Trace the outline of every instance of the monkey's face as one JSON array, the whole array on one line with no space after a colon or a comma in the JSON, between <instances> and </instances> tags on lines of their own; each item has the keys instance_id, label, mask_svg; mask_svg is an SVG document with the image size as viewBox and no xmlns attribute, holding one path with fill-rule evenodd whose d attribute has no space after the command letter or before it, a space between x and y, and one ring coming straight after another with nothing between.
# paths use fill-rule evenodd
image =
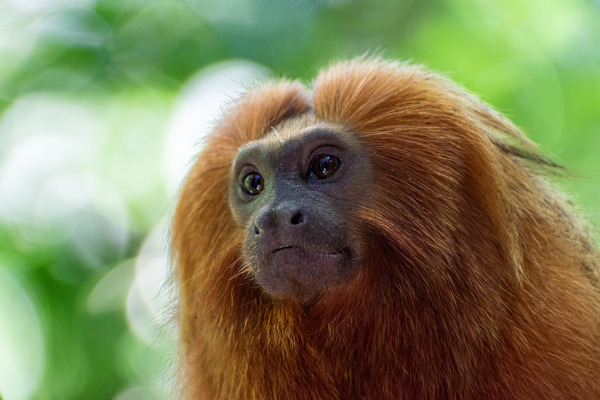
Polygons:
<instances>
[{"instance_id":1,"label":"monkey's face","mask_svg":"<svg viewBox=\"0 0 600 400\"><path fill-rule=\"evenodd\" d=\"M293 298L304 304L313 301L326 289L349 280L355 275L361 250L354 214L368 195L372 182L372 173L367 152L352 133L340 126L317 121L313 116L307 115L286 121L263 138L240 147L231 172L229 196L230 206L237 221L245 230L243 254L249 270L258 284L269 294L278 298Z\"/></svg>"}]
</instances>

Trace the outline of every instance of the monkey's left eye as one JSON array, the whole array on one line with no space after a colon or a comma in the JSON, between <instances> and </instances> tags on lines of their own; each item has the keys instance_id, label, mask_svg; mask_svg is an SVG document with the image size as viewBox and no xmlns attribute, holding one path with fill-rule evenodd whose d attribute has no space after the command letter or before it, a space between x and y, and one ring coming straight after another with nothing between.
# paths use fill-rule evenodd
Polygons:
<instances>
[{"instance_id":1,"label":"monkey's left eye","mask_svg":"<svg viewBox=\"0 0 600 400\"><path fill-rule=\"evenodd\" d=\"M311 162L308 173L308 177L311 179L315 179L319 180L327 178L337 171L337 170L341 164L341 160L337 157L332 155L319 155Z\"/></svg>"},{"instance_id":2,"label":"monkey's left eye","mask_svg":"<svg viewBox=\"0 0 600 400\"><path fill-rule=\"evenodd\" d=\"M242 185L242 190L246 193L252 195L258 195L263 191L264 187L264 181L261 175L257 173L250 173L243 178Z\"/></svg>"}]
</instances>

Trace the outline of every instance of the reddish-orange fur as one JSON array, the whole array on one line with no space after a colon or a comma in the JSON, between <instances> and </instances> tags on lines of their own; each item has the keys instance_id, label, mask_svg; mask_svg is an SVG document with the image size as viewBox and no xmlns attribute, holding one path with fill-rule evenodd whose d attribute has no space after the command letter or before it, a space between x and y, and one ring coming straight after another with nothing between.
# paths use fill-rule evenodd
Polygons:
<instances>
[{"instance_id":1,"label":"reddish-orange fur","mask_svg":"<svg viewBox=\"0 0 600 400\"><path fill-rule=\"evenodd\" d=\"M512 124L441 77L408 65L360 60L335 65L319 75L311 92L298 83L282 81L249 91L226 114L214 130L187 179L174 217L173 246L180 288L181 372L182 392L188 399L563 399L600 399L600 296L599 257L595 246L563 200L534 171L532 161L516 155L528 151L531 159L541 159ZM260 137L287 118L312 111L318 119L345 124L362 138L374 164L375 180L370 188L358 188L369 198L355 217L362 221L365 261L355 279L324 294L309 310L292 301L271 299L244 272L241 256L244 228L235 225L227 203L229 169L240 145Z\"/></svg>"}]
</instances>

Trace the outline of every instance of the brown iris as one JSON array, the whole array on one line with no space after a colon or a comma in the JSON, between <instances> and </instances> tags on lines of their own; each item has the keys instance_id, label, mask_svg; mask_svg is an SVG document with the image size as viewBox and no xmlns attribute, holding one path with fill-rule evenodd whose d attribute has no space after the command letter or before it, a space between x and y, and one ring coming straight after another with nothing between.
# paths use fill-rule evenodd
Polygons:
<instances>
[{"instance_id":1,"label":"brown iris","mask_svg":"<svg viewBox=\"0 0 600 400\"><path fill-rule=\"evenodd\" d=\"M263 191L264 187L264 181L261 175L257 173L250 173L244 177L242 184L242 188L245 193L252 195L258 195Z\"/></svg>"},{"instance_id":2,"label":"brown iris","mask_svg":"<svg viewBox=\"0 0 600 400\"><path fill-rule=\"evenodd\" d=\"M312 179L322 180L327 178L337 171L341 163L340 159L338 157L331 155L319 155L311 162L308 173L309 178Z\"/></svg>"}]
</instances>

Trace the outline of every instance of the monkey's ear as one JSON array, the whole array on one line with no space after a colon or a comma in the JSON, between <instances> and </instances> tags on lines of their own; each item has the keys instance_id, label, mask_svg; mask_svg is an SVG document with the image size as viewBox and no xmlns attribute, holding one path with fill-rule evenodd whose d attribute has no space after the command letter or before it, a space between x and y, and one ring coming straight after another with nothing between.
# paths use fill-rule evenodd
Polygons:
<instances>
[{"instance_id":1,"label":"monkey's ear","mask_svg":"<svg viewBox=\"0 0 600 400\"><path fill-rule=\"evenodd\" d=\"M523 176L528 174L526 165L503 150L499 143L516 142L525 151L537 154L536 146L527 139L517 127L494 109L442 77L436 77L429 82L440 94L444 94L461 112L460 121L457 125L460 129L464 153L463 158L467 173L465 184L467 192L482 209L489 220L494 237L507 266L517 285L521 285L523 276L523 251L520 244L525 241L521 238L521 222L524 217L522 213L527 207L516 193L521 193L525 188L514 189L514 185L523 185L531 180ZM527 188L535 193L537 189Z\"/></svg>"},{"instance_id":2,"label":"monkey's ear","mask_svg":"<svg viewBox=\"0 0 600 400\"><path fill-rule=\"evenodd\" d=\"M474 96L462 91L447 81L447 86L454 89L449 93L461 107L469 124L473 126L478 134L473 136L469 142L470 148L465 161L468 165L467 169L471 174L470 179L473 183L473 193L489 218L506 262L513 270L516 283L521 285L523 276L523 250L520 244L526 242L521 236L521 222L525 216L521 213L529 207L525 204L527 197L518 197L515 193L521 193L525 190L535 194L540 190L534 187L528 188L522 187L515 190L514 185L528 185L524 182L532 182L525 175L529 174L527 160L551 166L555 165L540 155L535 144L525 137L519 128L497 111ZM527 154L528 156L520 158L518 154ZM513 148L513 152L505 150Z\"/></svg>"},{"instance_id":3,"label":"monkey's ear","mask_svg":"<svg viewBox=\"0 0 600 400\"><path fill-rule=\"evenodd\" d=\"M521 240L520 235L519 222L522 218L519 203L509 186L511 182L506 179L510 179L512 173L523 173L515 168L514 164L490 144L489 148L473 148L468 161L471 165L468 169L471 173L466 182L470 194L483 210L484 214L489 218L492 231L500 248L501 253L507 265L512 270L516 285L522 284L523 272L523 254L520 244Z\"/></svg>"}]
</instances>

